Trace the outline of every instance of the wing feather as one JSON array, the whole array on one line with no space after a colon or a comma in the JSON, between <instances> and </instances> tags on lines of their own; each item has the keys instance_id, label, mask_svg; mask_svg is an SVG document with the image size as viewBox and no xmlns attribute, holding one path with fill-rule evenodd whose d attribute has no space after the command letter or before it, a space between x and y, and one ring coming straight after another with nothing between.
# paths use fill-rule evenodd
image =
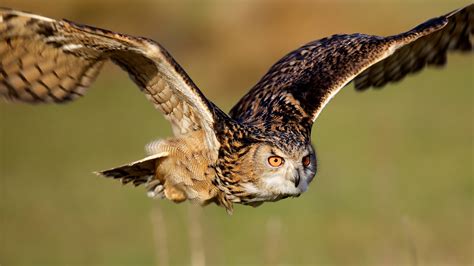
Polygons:
<instances>
[{"instance_id":1,"label":"wing feather","mask_svg":"<svg viewBox=\"0 0 474 266\"><path fill-rule=\"evenodd\" d=\"M472 50L472 45L470 37L474 32L474 5L469 6L446 15L448 22L446 26L439 30L423 37L398 49L393 55L368 68L354 79L355 86L357 90L364 90L371 87L378 88L382 87L388 83L399 81L407 75L418 72L426 66L442 66L446 64L447 60L447 52L452 51L457 51L464 52Z\"/></svg>"},{"instance_id":2,"label":"wing feather","mask_svg":"<svg viewBox=\"0 0 474 266\"><path fill-rule=\"evenodd\" d=\"M213 127L217 115L224 115L201 92L170 54L159 44L149 39L116 33L106 30L78 24L64 20L59 21L44 17L14 10L0 9L0 98L16 101L34 103L61 103L73 100L83 95L97 76L104 62L110 60L125 70L140 89L159 111L170 121L175 135L182 135L198 130L204 130L207 145L212 150L217 150L219 145Z\"/></svg>"},{"instance_id":3,"label":"wing feather","mask_svg":"<svg viewBox=\"0 0 474 266\"><path fill-rule=\"evenodd\" d=\"M406 75L420 71L427 65L445 65L447 52L451 50L472 51L471 37L473 30L474 4L440 17L429 20L409 31L401 34L387 37L374 36L361 34L343 35L337 35L311 42L290 53L277 62L251 90L232 108L230 115L237 120L244 122L263 125L269 130L273 130L297 128L309 132L314 121L328 102L340 89L353 80L357 89L364 89L370 87L381 87L390 82L402 80Z\"/></svg>"}]
</instances>

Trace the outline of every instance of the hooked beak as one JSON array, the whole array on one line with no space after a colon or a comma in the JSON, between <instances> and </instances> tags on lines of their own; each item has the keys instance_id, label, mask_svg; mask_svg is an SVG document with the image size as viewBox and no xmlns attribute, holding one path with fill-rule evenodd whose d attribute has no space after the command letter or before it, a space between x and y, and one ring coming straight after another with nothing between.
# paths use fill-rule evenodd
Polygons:
<instances>
[{"instance_id":1,"label":"hooked beak","mask_svg":"<svg viewBox=\"0 0 474 266\"><path fill-rule=\"evenodd\" d=\"M294 181L295 187L299 187L298 186L300 182L300 175L298 171L296 171L295 177Z\"/></svg>"}]
</instances>

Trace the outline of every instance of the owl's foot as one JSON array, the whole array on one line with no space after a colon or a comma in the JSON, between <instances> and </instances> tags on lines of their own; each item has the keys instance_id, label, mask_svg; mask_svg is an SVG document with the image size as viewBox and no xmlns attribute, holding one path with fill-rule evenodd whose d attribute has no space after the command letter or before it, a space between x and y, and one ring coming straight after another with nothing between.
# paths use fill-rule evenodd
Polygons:
<instances>
[{"instance_id":1,"label":"owl's foot","mask_svg":"<svg viewBox=\"0 0 474 266\"><path fill-rule=\"evenodd\" d=\"M184 202L187 198L184 192L180 189L172 185L166 184L167 185L162 184L160 180L155 179L148 182L146 186L147 190L147 195L152 198L158 198L163 199L165 198L172 201L176 203Z\"/></svg>"},{"instance_id":2,"label":"owl's foot","mask_svg":"<svg viewBox=\"0 0 474 266\"><path fill-rule=\"evenodd\" d=\"M161 199L165 198L164 189L164 187L159 180L151 180L153 181L149 181L146 186L147 190L147 196L151 198L161 198Z\"/></svg>"},{"instance_id":3,"label":"owl's foot","mask_svg":"<svg viewBox=\"0 0 474 266\"><path fill-rule=\"evenodd\" d=\"M166 185L164 189L164 194L166 198L176 203L179 203L185 201L187 198L184 192L180 189L174 186L170 185Z\"/></svg>"}]
</instances>

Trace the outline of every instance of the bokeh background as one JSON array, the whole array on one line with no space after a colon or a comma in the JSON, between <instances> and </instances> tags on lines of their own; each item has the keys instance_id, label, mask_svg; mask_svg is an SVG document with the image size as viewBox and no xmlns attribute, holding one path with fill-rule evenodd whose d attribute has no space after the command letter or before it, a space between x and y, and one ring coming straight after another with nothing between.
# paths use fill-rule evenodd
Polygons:
<instances>
[{"instance_id":1,"label":"bokeh background","mask_svg":"<svg viewBox=\"0 0 474 266\"><path fill-rule=\"evenodd\" d=\"M337 96L319 118L313 129L313 138L320 161L320 170L308 192L296 199L289 199L256 208L237 206L233 217L214 205L203 208L148 199L142 188L121 185L117 182L95 176L91 172L144 157L143 146L149 141L171 135L169 126L121 71L110 63L85 98L68 105L56 106L31 106L0 103L0 265L317 265L473 265L473 120L474 62L472 56L451 55L446 69L430 69L383 89L357 93L351 84ZM309 41L333 34L359 32L383 35L395 34L408 29L427 19L466 5L468 1L445 0L345 1L114 1L73 0L55 1L1 0L0 5L33 12L56 18L63 18L126 33L151 37L161 43L171 52L206 95L226 111L285 53Z\"/></svg>"}]
</instances>

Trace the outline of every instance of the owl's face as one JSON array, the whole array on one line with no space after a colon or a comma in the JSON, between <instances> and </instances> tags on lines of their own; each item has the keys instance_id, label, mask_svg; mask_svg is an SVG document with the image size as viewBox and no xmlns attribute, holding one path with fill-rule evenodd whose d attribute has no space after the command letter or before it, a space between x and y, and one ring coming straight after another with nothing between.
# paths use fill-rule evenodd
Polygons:
<instances>
[{"instance_id":1,"label":"owl's face","mask_svg":"<svg viewBox=\"0 0 474 266\"><path fill-rule=\"evenodd\" d=\"M286 152L270 144L264 143L260 143L255 145L251 150L244 158L246 167L241 174L248 176L248 180L244 180L243 185L247 192L253 196L250 202L270 201L274 201L293 196L297 196L306 191L309 184L314 177L317 169L316 156L313 147L309 144L291 152Z\"/></svg>"}]
</instances>

